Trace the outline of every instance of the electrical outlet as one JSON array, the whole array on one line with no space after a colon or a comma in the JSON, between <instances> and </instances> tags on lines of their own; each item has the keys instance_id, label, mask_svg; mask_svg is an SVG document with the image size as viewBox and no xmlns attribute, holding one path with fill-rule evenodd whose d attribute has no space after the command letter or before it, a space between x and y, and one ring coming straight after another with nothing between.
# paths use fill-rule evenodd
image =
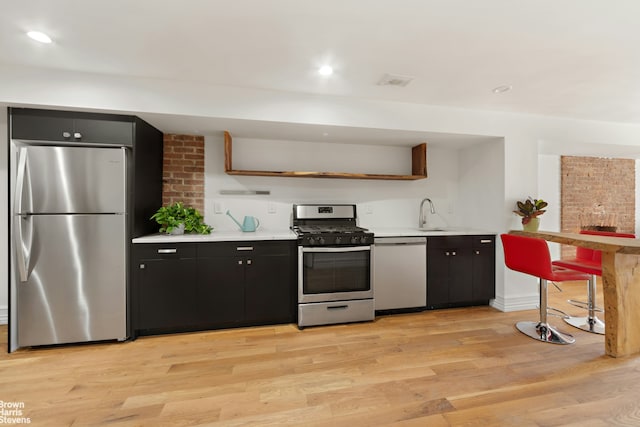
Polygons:
<instances>
[{"instance_id":1,"label":"electrical outlet","mask_svg":"<svg viewBox=\"0 0 640 427\"><path fill-rule=\"evenodd\" d=\"M223 204L220 202L214 202L214 210L215 214L222 214L224 209L223 208Z\"/></svg>"},{"instance_id":2,"label":"electrical outlet","mask_svg":"<svg viewBox=\"0 0 640 427\"><path fill-rule=\"evenodd\" d=\"M373 214L373 208L370 204L366 205L365 209L365 213L368 214Z\"/></svg>"},{"instance_id":3,"label":"electrical outlet","mask_svg":"<svg viewBox=\"0 0 640 427\"><path fill-rule=\"evenodd\" d=\"M275 214L277 211L276 204L272 202L268 202L267 211L270 214Z\"/></svg>"}]
</instances>

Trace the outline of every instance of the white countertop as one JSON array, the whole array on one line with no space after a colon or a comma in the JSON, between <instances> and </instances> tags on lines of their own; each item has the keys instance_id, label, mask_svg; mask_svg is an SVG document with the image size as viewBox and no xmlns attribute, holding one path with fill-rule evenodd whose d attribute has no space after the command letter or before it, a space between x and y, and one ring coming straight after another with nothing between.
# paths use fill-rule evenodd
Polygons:
<instances>
[{"instance_id":1,"label":"white countertop","mask_svg":"<svg viewBox=\"0 0 640 427\"><path fill-rule=\"evenodd\" d=\"M295 240L297 237L295 233L288 229L282 230L260 230L253 232L229 231L219 231L213 230L209 235L195 234L171 235L163 233L158 233L133 239L132 243L182 243L205 242L242 241L275 240Z\"/></svg>"},{"instance_id":2,"label":"white countertop","mask_svg":"<svg viewBox=\"0 0 640 427\"><path fill-rule=\"evenodd\" d=\"M132 243L183 243L206 242L243 241L278 240L297 240L297 235L288 229L281 229L279 230L260 230L253 232L229 231L212 231L209 235L194 234L170 235L162 233L158 233L133 239ZM485 235L489 234L494 235L498 233L492 231L464 228L446 228L434 230L420 230L417 228L396 228L370 228L369 230L373 232L376 238L381 237L402 237L411 236L422 237L456 235Z\"/></svg>"},{"instance_id":3,"label":"white countertop","mask_svg":"<svg viewBox=\"0 0 640 427\"><path fill-rule=\"evenodd\" d=\"M444 227L440 229L428 230L421 230L417 228L370 228L376 238L381 237L399 237L410 236L423 237L436 236L459 235L494 235L498 233L493 231L473 229L460 227L461 228L453 227Z\"/></svg>"}]
</instances>

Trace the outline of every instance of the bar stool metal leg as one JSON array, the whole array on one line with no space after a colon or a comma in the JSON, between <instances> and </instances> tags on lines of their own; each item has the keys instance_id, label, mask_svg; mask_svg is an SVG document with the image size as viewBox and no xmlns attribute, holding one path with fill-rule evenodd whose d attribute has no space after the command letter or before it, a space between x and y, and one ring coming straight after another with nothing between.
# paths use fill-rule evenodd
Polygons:
<instances>
[{"instance_id":1,"label":"bar stool metal leg","mask_svg":"<svg viewBox=\"0 0 640 427\"><path fill-rule=\"evenodd\" d=\"M546 279L540 279L539 283L540 313L540 322L523 321L516 323L516 327L519 331L532 338L541 341L556 344L570 344L576 342L572 335L559 331L547 323L547 291L548 283Z\"/></svg>"},{"instance_id":2,"label":"bar stool metal leg","mask_svg":"<svg viewBox=\"0 0 640 427\"><path fill-rule=\"evenodd\" d=\"M596 316L596 311L602 311L596 308L596 276L592 275L588 283L588 298L587 303L588 315L579 317L571 316L564 319L566 323L570 324L570 325L588 332L600 334L605 334L605 323Z\"/></svg>"}]
</instances>

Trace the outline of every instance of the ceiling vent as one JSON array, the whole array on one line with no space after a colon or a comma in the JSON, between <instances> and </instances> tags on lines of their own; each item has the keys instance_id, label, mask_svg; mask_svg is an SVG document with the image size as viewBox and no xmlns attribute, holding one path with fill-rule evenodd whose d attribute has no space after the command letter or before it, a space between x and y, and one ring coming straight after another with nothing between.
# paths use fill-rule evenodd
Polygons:
<instances>
[{"instance_id":1,"label":"ceiling vent","mask_svg":"<svg viewBox=\"0 0 640 427\"><path fill-rule=\"evenodd\" d=\"M404 87L408 85L414 78L414 77L387 73L378 81L377 85L384 85Z\"/></svg>"}]
</instances>

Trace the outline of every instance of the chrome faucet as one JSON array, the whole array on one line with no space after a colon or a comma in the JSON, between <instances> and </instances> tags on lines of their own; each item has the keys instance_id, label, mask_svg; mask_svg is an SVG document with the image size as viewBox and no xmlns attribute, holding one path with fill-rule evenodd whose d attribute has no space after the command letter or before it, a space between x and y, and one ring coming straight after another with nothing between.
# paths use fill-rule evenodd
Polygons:
<instances>
[{"instance_id":1,"label":"chrome faucet","mask_svg":"<svg viewBox=\"0 0 640 427\"><path fill-rule=\"evenodd\" d=\"M419 228L424 228L426 224L426 216L424 213L424 206L425 202L428 202L430 206L430 212L431 214L435 214L435 208L433 203L430 198L425 198L421 201L420 205L419 218Z\"/></svg>"}]
</instances>

